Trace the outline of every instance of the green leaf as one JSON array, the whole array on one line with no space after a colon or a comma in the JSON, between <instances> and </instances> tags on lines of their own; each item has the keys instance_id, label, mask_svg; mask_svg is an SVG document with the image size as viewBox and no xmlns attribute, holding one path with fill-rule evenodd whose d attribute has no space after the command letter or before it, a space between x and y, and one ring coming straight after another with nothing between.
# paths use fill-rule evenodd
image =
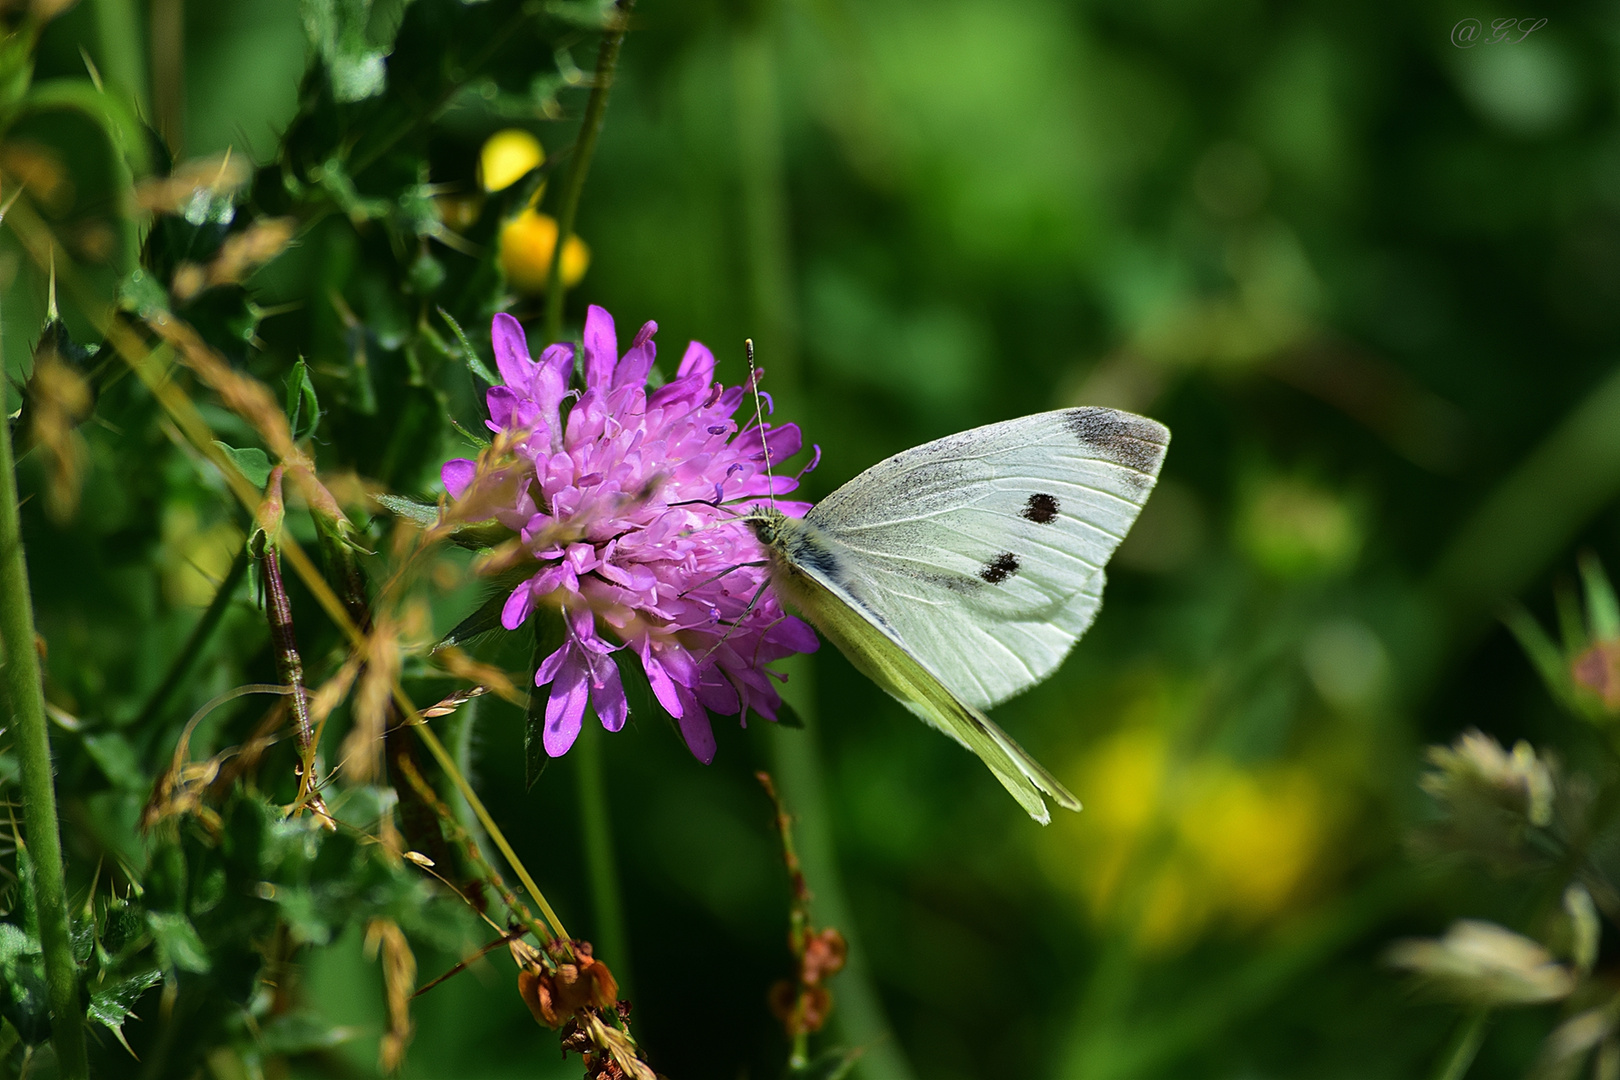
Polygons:
<instances>
[{"instance_id":1,"label":"green leaf","mask_svg":"<svg viewBox=\"0 0 1620 1080\"><path fill-rule=\"evenodd\" d=\"M43 968L43 959L37 939L11 923L0 923L0 1014L14 1026L27 1043L36 1044L48 1039L50 1032L48 997Z\"/></svg>"},{"instance_id":2,"label":"green leaf","mask_svg":"<svg viewBox=\"0 0 1620 1080\"><path fill-rule=\"evenodd\" d=\"M460 357L473 374L490 386L499 385L502 380L486 366L475 351L459 323L442 307L438 307L438 313L452 331L461 347Z\"/></svg>"},{"instance_id":3,"label":"green leaf","mask_svg":"<svg viewBox=\"0 0 1620 1080\"><path fill-rule=\"evenodd\" d=\"M314 433L321 417L321 411L315 390L310 379L306 362L301 357L295 364L287 380L287 413L294 440L301 441Z\"/></svg>"},{"instance_id":4,"label":"green leaf","mask_svg":"<svg viewBox=\"0 0 1620 1080\"><path fill-rule=\"evenodd\" d=\"M1515 637L1550 691L1557 700L1568 702L1571 690L1568 667L1564 654L1531 614L1521 606L1514 605L1504 613L1503 620Z\"/></svg>"},{"instance_id":5,"label":"green leaf","mask_svg":"<svg viewBox=\"0 0 1620 1080\"><path fill-rule=\"evenodd\" d=\"M153 968L112 983L92 992L87 1012L88 1018L110 1029L124 1042L121 1030L123 1023L131 1014L131 1010L144 992L163 980L162 969Z\"/></svg>"},{"instance_id":6,"label":"green leaf","mask_svg":"<svg viewBox=\"0 0 1620 1080\"><path fill-rule=\"evenodd\" d=\"M22 106L24 111L32 112L61 109L81 112L101 127L114 147L128 163L134 174L143 175L150 170L147 139L143 127L126 105L114 95L96 89L93 84L78 78L59 78L36 83L26 94Z\"/></svg>"},{"instance_id":7,"label":"green leaf","mask_svg":"<svg viewBox=\"0 0 1620 1080\"><path fill-rule=\"evenodd\" d=\"M166 968L175 968L196 973L205 973L210 970L211 964L206 948L191 922L183 915L171 912L147 912L147 919L155 940L159 957Z\"/></svg>"},{"instance_id":8,"label":"green leaf","mask_svg":"<svg viewBox=\"0 0 1620 1080\"><path fill-rule=\"evenodd\" d=\"M263 450L252 447L237 449L216 439L213 443L222 450L247 480L257 488L264 489L272 469L269 457Z\"/></svg>"},{"instance_id":9,"label":"green leaf","mask_svg":"<svg viewBox=\"0 0 1620 1080\"><path fill-rule=\"evenodd\" d=\"M94 733L83 736L84 747L90 757L114 786L129 791L147 792L151 787L151 781L142 768L137 754L124 737L116 733Z\"/></svg>"},{"instance_id":10,"label":"green leaf","mask_svg":"<svg viewBox=\"0 0 1620 1080\"><path fill-rule=\"evenodd\" d=\"M404 519L426 528L436 525L440 516L436 505L421 502L404 497L390 494L380 494L373 497L375 501L396 517Z\"/></svg>"}]
</instances>

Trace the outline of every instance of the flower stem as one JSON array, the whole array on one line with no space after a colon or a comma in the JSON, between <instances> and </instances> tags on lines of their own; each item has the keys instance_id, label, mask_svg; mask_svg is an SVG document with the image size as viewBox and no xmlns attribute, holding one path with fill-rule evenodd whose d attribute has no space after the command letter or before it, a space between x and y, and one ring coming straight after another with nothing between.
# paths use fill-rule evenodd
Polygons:
<instances>
[{"instance_id":1,"label":"flower stem","mask_svg":"<svg viewBox=\"0 0 1620 1080\"><path fill-rule=\"evenodd\" d=\"M630 997L630 956L612 830L611 816L602 758L603 735L593 713L588 713L572 753L578 771L577 778L583 838L595 925L594 935L598 958L610 962L623 996Z\"/></svg>"},{"instance_id":2,"label":"flower stem","mask_svg":"<svg viewBox=\"0 0 1620 1080\"><path fill-rule=\"evenodd\" d=\"M796 655L778 664L790 677L783 694L804 724L803 731L777 730L772 741L773 774L784 803L794 809L797 831L797 852L804 875L815 893L813 902L819 925L837 928L847 943L847 963L837 979L832 1020L847 1043L865 1050L852 1075L869 1080L912 1080L913 1073L890 1028L868 968L855 925L841 887L816 730L813 660L809 655Z\"/></svg>"},{"instance_id":3,"label":"flower stem","mask_svg":"<svg viewBox=\"0 0 1620 1080\"><path fill-rule=\"evenodd\" d=\"M163 681L153 693L131 726L139 730L145 730L150 722L168 706L175 693L183 686L195 667L207 642L221 621L248 567L248 556L245 546L238 553L214 597L173 662Z\"/></svg>"},{"instance_id":4,"label":"flower stem","mask_svg":"<svg viewBox=\"0 0 1620 1080\"><path fill-rule=\"evenodd\" d=\"M275 653L278 676L290 689L295 735L299 753L298 780L298 798L300 806L306 802L324 819L325 813L321 800L316 772L316 750L307 689L304 683L302 665L292 621L290 602L281 575L279 555L275 544L267 544L261 563L266 587L266 616Z\"/></svg>"},{"instance_id":5,"label":"flower stem","mask_svg":"<svg viewBox=\"0 0 1620 1080\"><path fill-rule=\"evenodd\" d=\"M634 0L616 0L613 18L606 27L599 49L592 89L562 185L558 214L558 233L551 260L547 283L546 339L548 343L560 340L562 333L564 295L561 280L562 255L567 241L572 236L583 185L603 122L609 93L614 79L620 47L627 29Z\"/></svg>"},{"instance_id":6,"label":"flower stem","mask_svg":"<svg viewBox=\"0 0 1620 1080\"><path fill-rule=\"evenodd\" d=\"M3 679L10 706L22 777L22 797L27 840L35 867L33 882L45 968L52 1034L62 1078L78 1080L89 1076L77 971L70 941L61 843L54 791L41 672L35 645L35 630L20 523L9 423L0 417L0 648L4 656Z\"/></svg>"}]
</instances>

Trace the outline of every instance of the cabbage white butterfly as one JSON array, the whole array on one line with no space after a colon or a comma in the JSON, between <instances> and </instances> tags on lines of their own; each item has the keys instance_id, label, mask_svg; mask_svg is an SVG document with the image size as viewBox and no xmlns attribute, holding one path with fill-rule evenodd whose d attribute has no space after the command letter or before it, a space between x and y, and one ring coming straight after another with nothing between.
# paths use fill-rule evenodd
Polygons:
<instances>
[{"instance_id":1,"label":"cabbage white butterfly","mask_svg":"<svg viewBox=\"0 0 1620 1080\"><path fill-rule=\"evenodd\" d=\"M1155 484L1169 441L1169 430L1153 420L1108 408L1070 408L979 427L904 451L864 471L795 520L773 508L757 507L743 518L766 550L777 598L795 607L863 673L926 722L951 736L978 755L1031 817L1044 824L1050 817L1042 792L1067 809L1080 810L1078 799L983 713L1052 674L1101 607L1105 564L1137 516Z\"/></svg>"}]
</instances>

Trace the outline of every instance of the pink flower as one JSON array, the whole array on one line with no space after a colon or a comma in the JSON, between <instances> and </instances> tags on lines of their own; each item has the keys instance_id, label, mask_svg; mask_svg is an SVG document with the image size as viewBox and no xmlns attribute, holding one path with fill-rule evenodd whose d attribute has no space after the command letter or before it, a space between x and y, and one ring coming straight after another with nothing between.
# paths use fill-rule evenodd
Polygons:
<instances>
[{"instance_id":1,"label":"pink flower","mask_svg":"<svg viewBox=\"0 0 1620 1080\"><path fill-rule=\"evenodd\" d=\"M627 648L640 663L658 702L675 718L690 750L705 764L717 749L708 713L775 716L781 702L765 664L819 645L805 623L784 614L768 588L762 552L733 505L788 494L798 479L765 472L766 446L773 467L800 451L797 425L740 427L734 417L745 400L745 389L712 383L714 356L698 342L690 343L673 380L653 390L646 385L655 355L653 322L646 323L621 357L611 315L592 305L584 327L583 390L570 389L576 356L572 345L551 345L534 361L517 320L497 314L491 335L502 380L487 393L491 427L510 459L498 468L459 459L446 463L441 473L455 512L474 507L512 529L539 567L506 600L501 623L516 630L539 609L560 614L565 643L538 665L536 687L550 685L543 742L551 757L565 754L580 731L587 701L610 732L622 729L628 710L615 654ZM782 512L801 516L808 504L777 501Z\"/></svg>"}]
</instances>

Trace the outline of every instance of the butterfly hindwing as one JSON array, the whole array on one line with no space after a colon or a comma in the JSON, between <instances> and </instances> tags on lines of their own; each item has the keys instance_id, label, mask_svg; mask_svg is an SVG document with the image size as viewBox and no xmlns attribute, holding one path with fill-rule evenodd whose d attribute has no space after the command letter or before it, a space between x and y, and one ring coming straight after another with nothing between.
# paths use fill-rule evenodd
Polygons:
<instances>
[{"instance_id":1,"label":"butterfly hindwing","mask_svg":"<svg viewBox=\"0 0 1620 1080\"><path fill-rule=\"evenodd\" d=\"M961 701L911 654L879 617L825 576L814 558L805 558L801 547L795 561L779 565L773 579L782 598L793 604L867 676L921 719L954 738L981 759L1032 818L1044 824L1051 820L1043 792L1067 809L1080 810L1080 803L1064 786L983 713ZM813 535L796 537L802 543L814 544Z\"/></svg>"}]
</instances>

